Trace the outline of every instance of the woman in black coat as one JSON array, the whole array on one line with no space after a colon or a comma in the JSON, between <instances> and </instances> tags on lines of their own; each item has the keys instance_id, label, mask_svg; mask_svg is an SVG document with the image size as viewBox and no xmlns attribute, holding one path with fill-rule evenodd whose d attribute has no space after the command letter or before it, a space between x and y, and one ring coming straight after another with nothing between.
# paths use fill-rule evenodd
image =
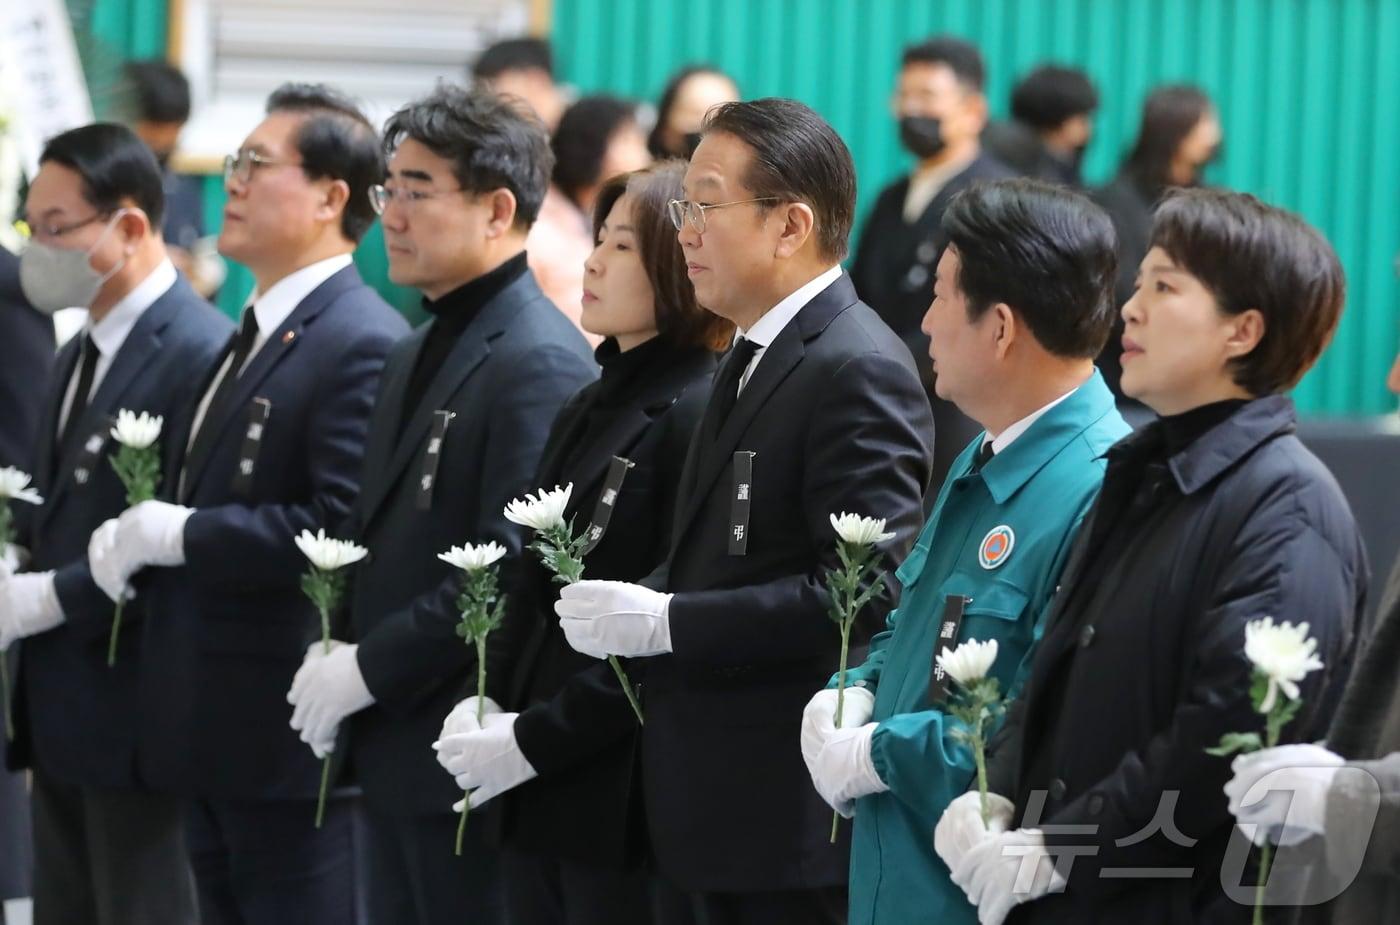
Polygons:
<instances>
[{"instance_id":1,"label":"woman in black coat","mask_svg":"<svg viewBox=\"0 0 1400 925\"><path fill-rule=\"evenodd\" d=\"M961 849L946 852L954 878L978 907L983 923L1023 923L1192 923L1249 920L1252 876L1239 873L1249 844L1235 835L1223 787L1231 776L1230 759L1206 754L1228 732L1263 731L1263 719L1250 702L1251 666L1244 654L1245 622L1263 618L1309 624L1325 667L1302 682L1303 712L1282 731L1286 741L1312 741L1324 733L1345 676L1364 602L1367 571L1358 530L1336 481L1296 437L1294 406L1286 394L1316 359L1337 326L1344 295L1343 273L1331 247L1300 219L1245 195L1192 189L1171 194L1157 210L1150 248L1140 267L1137 292L1124 308L1124 389L1162 417L1110 449L1103 489L1076 541L1026 687L990 757L989 786L1015 806L988 835L968 796L954 802L938 825L945 832L962 831ZM1029 890L1013 888L1022 858L1040 864ZM1050 858L1057 859L1063 892L1050 889ZM1221 880L1247 885L1226 894Z\"/></svg>"},{"instance_id":2,"label":"woman in black coat","mask_svg":"<svg viewBox=\"0 0 1400 925\"><path fill-rule=\"evenodd\" d=\"M574 651L565 641L552 608L560 587L534 557L528 557L504 626L491 638L488 683L506 711L490 701L484 729L455 750L448 735L475 729L475 697L460 705L446 723L440 759L465 787L481 787L477 798L511 788L493 804L494 816L477 824L493 825L504 848L502 862L508 921L513 925L647 922L649 905L636 770L637 720L610 666ZM543 487L574 485L566 515L580 532L588 523L607 526L585 558L587 577L636 582L665 560L677 487L690 439L706 405L719 351L732 339L732 325L698 307L666 203L682 197L683 162L672 161L608 181L599 196L594 221L596 247L586 266L582 320L584 329L608 337L596 352L603 376L571 399L554 422L535 483ZM615 491L616 502L608 518L599 500Z\"/></svg>"}]
</instances>

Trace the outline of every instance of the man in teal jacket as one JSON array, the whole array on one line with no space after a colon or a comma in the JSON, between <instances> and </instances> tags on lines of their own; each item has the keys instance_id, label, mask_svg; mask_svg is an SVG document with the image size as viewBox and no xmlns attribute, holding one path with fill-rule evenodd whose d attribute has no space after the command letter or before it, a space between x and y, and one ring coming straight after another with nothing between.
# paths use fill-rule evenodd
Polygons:
<instances>
[{"instance_id":1,"label":"man in teal jacket","mask_svg":"<svg viewBox=\"0 0 1400 925\"><path fill-rule=\"evenodd\" d=\"M1017 694L1075 532L1100 490L1106 449L1129 431L1093 362L1111 328L1116 239L1107 215L1081 195L1033 181L1009 180L974 187L956 197L943 220L949 243L938 264L934 300L923 322L936 372L938 392L987 429L957 459L913 551L896 573L904 594L863 664L849 672L841 726L835 725L836 680L813 698L804 714L801 745L816 788L839 813L855 816L850 875L850 924L975 923L977 914L934 851L933 831L946 805L969 788L974 774L972 753L953 734L959 725L946 710L956 693L933 667L937 652L969 640L997 640L998 654L991 671L1009 697Z\"/></svg>"}]
</instances>

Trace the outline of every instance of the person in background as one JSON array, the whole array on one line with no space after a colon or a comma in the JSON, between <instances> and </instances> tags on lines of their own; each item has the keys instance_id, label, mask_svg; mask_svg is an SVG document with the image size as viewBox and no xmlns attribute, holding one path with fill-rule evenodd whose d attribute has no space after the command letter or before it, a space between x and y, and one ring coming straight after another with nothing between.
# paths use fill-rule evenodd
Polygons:
<instances>
[{"instance_id":1,"label":"person in background","mask_svg":"<svg viewBox=\"0 0 1400 925\"><path fill-rule=\"evenodd\" d=\"M1085 151L1093 138L1093 121L1099 102L1097 91L1087 74L1079 69L1047 64L1034 69L1018 82L1011 93L1011 121L990 123L984 131L982 141L989 153L1017 172L1030 177L1075 188L1082 187L1081 167Z\"/></svg>"},{"instance_id":2,"label":"person in background","mask_svg":"<svg viewBox=\"0 0 1400 925\"><path fill-rule=\"evenodd\" d=\"M358 494L370 410L390 348L409 331L404 319L359 278L351 253L375 220L368 189L383 178L384 160L377 132L351 100L325 85L286 84L270 94L265 117L225 161L226 208L218 249L250 270L256 283L222 358L208 375L189 372L199 390L181 415L167 418L159 441L168 459L158 499L140 503L93 533L88 556L94 579L113 602L128 594L134 578L147 614L137 653L144 663L137 746L126 758L154 788L187 797L190 852L204 925L280 922L348 923L355 919L354 800L335 794L327 803L323 829L314 828L322 764L288 726L286 692L319 625L300 584L309 564L294 542L302 530L335 532Z\"/></svg>"},{"instance_id":3,"label":"person in background","mask_svg":"<svg viewBox=\"0 0 1400 925\"><path fill-rule=\"evenodd\" d=\"M647 139L647 148L656 159L674 158L688 159L699 142L704 117L712 106L741 99L739 89L734 79L714 66L699 64L684 67L671 76L662 92L657 108L656 120Z\"/></svg>"},{"instance_id":4,"label":"person in background","mask_svg":"<svg viewBox=\"0 0 1400 925\"><path fill-rule=\"evenodd\" d=\"M54 364L54 331L51 318L35 309L24 296L19 281L19 257L0 246L0 407L6 412L0 416L0 467L16 467L27 472L31 467L37 429ZM32 889L32 853L29 802L25 774L4 770L9 743L0 738L0 923L4 922L3 901L31 896ZM10 677L17 677L17 664L9 654L0 654L0 658L10 658Z\"/></svg>"},{"instance_id":5,"label":"person in background","mask_svg":"<svg viewBox=\"0 0 1400 925\"><path fill-rule=\"evenodd\" d=\"M936 265L946 242L941 226L942 216L953 196L976 181L1009 178L1014 172L981 150L980 136L988 117L984 92L985 68L978 48L958 38L940 36L905 49L891 106L898 122L901 142L918 160L912 172L883 189L867 218L850 271L857 292L910 348L933 409L936 435L932 484L942 484L957 455L982 428L936 393L928 339L920 324L930 301Z\"/></svg>"},{"instance_id":6,"label":"person in background","mask_svg":"<svg viewBox=\"0 0 1400 925\"><path fill-rule=\"evenodd\" d=\"M85 305L88 323L62 350L25 471L32 472L42 506L18 505L19 544L32 554L25 572L0 579L0 650L19 640L14 739L9 758L34 772L35 922L116 925L135 921L183 925L196 915L182 800L155 787L132 760L144 721L139 692L145 674L159 669L139 656L147 617L146 601L132 601L114 664L108 655L114 608L90 572L86 549L93 530L126 509L126 489L107 459L116 447L108 435L119 408L171 419L182 412L229 339L233 325L178 276L159 234L164 194L158 164L137 136L120 124L95 123L57 135L47 143L25 204L26 221L34 234L19 263L26 299L43 310Z\"/></svg>"},{"instance_id":7,"label":"person in background","mask_svg":"<svg viewBox=\"0 0 1400 925\"><path fill-rule=\"evenodd\" d=\"M1018 179L979 184L955 197L943 219L950 241L939 263L934 299L926 318L941 393L987 427L961 454L910 556L899 566L900 604L871 644L869 657L848 674L841 728L835 727L836 679L811 699L802 719L802 750L817 789L840 813L855 814L850 877L850 921L853 925L972 924L977 915L934 852L930 835L944 809L974 780L974 757L958 739L962 726L948 713L948 691L930 695L934 657L961 642L995 640L999 646L992 673L1010 697L1023 685L1034 645L1041 636L1072 541L1103 482L1103 452L1129 431L1092 362L1112 326L1115 244L1109 218L1085 196L1038 181ZM962 617L949 615L948 596L962 599ZM944 621L961 619L949 632Z\"/></svg>"},{"instance_id":8,"label":"person in background","mask_svg":"<svg viewBox=\"0 0 1400 925\"><path fill-rule=\"evenodd\" d=\"M472 78L494 92L519 98L530 107L551 133L555 130L567 103L566 95L555 81L552 50L547 40L530 37L521 37L497 42L484 50L472 65Z\"/></svg>"},{"instance_id":9,"label":"person in background","mask_svg":"<svg viewBox=\"0 0 1400 925\"><path fill-rule=\"evenodd\" d=\"M1230 778L1230 760L1207 753L1228 733L1261 731L1264 723L1252 700L1253 668L1246 654L1246 625L1267 616L1276 623L1307 624L1323 669L1297 678L1301 712L1282 730L1284 742L1314 741L1325 733L1347 675L1365 607L1368 571L1361 537L1338 483L1296 435L1296 412L1288 393L1315 362L1335 331L1344 305L1345 279L1337 255L1322 236L1296 216L1244 194L1200 189L1174 191L1158 207L1137 290L1124 307L1124 389L1161 417L1109 449L1103 487L1077 538L1023 689L989 750L985 777L996 808L984 827L975 790L952 802L937 826L935 846L986 925L1065 925L1092 922L1187 925L1246 920L1249 911L1227 894L1234 825L1222 788Z\"/></svg>"},{"instance_id":10,"label":"person in background","mask_svg":"<svg viewBox=\"0 0 1400 925\"><path fill-rule=\"evenodd\" d=\"M1400 724L1400 672L1400 557L1396 558L1381 596L1372 635L1364 646L1324 743L1284 745L1242 756L1233 762L1234 776L1225 788L1230 810L1240 826L1252 826L1257 844L1267 840L1282 845L1270 882L1292 890L1302 883L1312 898L1334 897L1328 904L1302 910L1297 921L1309 925L1368 925L1400 918L1400 816ZM1398 354L1386 380L1389 390L1400 397L1400 358ZM1281 889L1272 898L1284 903L1304 898Z\"/></svg>"},{"instance_id":11,"label":"person in background","mask_svg":"<svg viewBox=\"0 0 1400 925\"><path fill-rule=\"evenodd\" d=\"M1114 292L1120 307L1134 294L1138 267L1148 251L1154 207L1169 188L1200 186L1205 168L1218 158L1222 143L1222 130L1217 111L1208 96L1195 86L1169 85L1155 89L1144 103L1140 128L1135 141L1114 179L1091 195L1108 212L1117 232L1119 245L1119 270ZM1120 397L1120 406L1130 424L1139 425L1152 414L1142 404L1123 394L1120 384L1123 320L1120 316L1098 362L1111 389Z\"/></svg>"},{"instance_id":12,"label":"person in background","mask_svg":"<svg viewBox=\"0 0 1400 925\"><path fill-rule=\"evenodd\" d=\"M588 96L577 101L565 111L550 142L555 157L550 187L526 245L530 266L545 294L575 325L579 327L585 262L593 248L590 214L605 180L644 167L650 160L632 102L608 96ZM598 336L580 328L594 346L601 342Z\"/></svg>"},{"instance_id":13,"label":"person in background","mask_svg":"<svg viewBox=\"0 0 1400 925\"><path fill-rule=\"evenodd\" d=\"M514 925L646 925L651 921L641 789L636 764L639 726L612 668L570 648L552 611L559 586L538 559L528 560L506 624L492 639L497 696L508 712L489 699L484 729L476 725L476 696L462 702L444 724L438 760L472 796L473 807L493 798L502 824L502 866L506 919ZM588 577L630 582L649 575L664 559L671 540L674 509L688 446L708 400L718 354L732 339L733 324L698 307L667 203L681 196L685 163L675 160L606 181L594 208L595 249L588 260L582 321L585 329L607 337L596 353L603 377L574 396L554 421L535 485L574 485L566 517L606 527L586 559ZM615 456L634 464L616 483ZM611 491L617 495L610 517L600 504Z\"/></svg>"},{"instance_id":14,"label":"person in background","mask_svg":"<svg viewBox=\"0 0 1400 925\"><path fill-rule=\"evenodd\" d=\"M161 59L130 61L124 67L124 75L132 96L130 126L154 154L162 170L166 199L166 212L162 230L171 260L190 280L197 292L207 297L215 291L225 276L223 265L216 257L201 253L200 242L205 236L203 178L174 172L172 158L178 146L179 137L192 112L189 82L179 69Z\"/></svg>"}]
</instances>

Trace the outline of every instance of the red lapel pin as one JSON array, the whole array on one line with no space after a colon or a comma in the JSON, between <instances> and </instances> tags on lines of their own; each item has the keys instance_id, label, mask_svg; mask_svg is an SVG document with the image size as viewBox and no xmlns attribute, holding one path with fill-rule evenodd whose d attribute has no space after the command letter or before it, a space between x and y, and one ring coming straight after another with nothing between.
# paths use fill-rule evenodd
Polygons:
<instances>
[{"instance_id":1,"label":"red lapel pin","mask_svg":"<svg viewBox=\"0 0 1400 925\"><path fill-rule=\"evenodd\" d=\"M294 331L289 330L283 335L282 342L284 344L290 344L295 339L296 335Z\"/></svg>"}]
</instances>

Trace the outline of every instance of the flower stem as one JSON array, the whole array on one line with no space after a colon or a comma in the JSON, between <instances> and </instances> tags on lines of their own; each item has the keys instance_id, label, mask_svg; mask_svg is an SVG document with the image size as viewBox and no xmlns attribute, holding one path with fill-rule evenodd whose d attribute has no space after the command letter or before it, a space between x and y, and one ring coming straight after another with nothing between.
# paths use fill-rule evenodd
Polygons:
<instances>
[{"instance_id":1,"label":"flower stem","mask_svg":"<svg viewBox=\"0 0 1400 925\"><path fill-rule=\"evenodd\" d=\"M462 855L463 840L469 812L470 808L469 802L470 794L464 792L463 799L463 805L457 830L455 844L455 855L459 857Z\"/></svg>"},{"instance_id":2,"label":"flower stem","mask_svg":"<svg viewBox=\"0 0 1400 925\"><path fill-rule=\"evenodd\" d=\"M115 666L119 635L120 631L125 600L121 599L116 603L109 640L109 648L107 662L109 668Z\"/></svg>"},{"instance_id":3,"label":"flower stem","mask_svg":"<svg viewBox=\"0 0 1400 925\"><path fill-rule=\"evenodd\" d=\"M841 648L838 675L837 704L835 714L835 728L841 728L843 718L844 702L844 694L848 666L849 644L849 638L853 615L848 614L847 619L842 620L840 624L841 636ZM830 844L835 844L837 840L840 817L839 812L833 809L830 837Z\"/></svg>"},{"instance_id":4,"label":"flower stem","mask_svg":"<svg viewBox=\"0 0 1400 925\"><path fill-rule=\"evenodd\" d=\"M328 754L322 761L322 769L315 824L316 829L321 829L323 822L328 790L329 776L332 756Z\"/></svg>"},{"instance_id":5,"label":"flower stem","mask_svg":"<svg viewBox=\"0 0 1400 925\"><path fill-rule=\"evenodd\" d=\"M613 669L621 684L628 701L634 712L640 725L645 725L641 708L629 679L616 656L610 654L607 660Z\"/></svg>"},{"instance_id":6,"label":"flower stem","mask_svg":"<svg viewBox=\"0 0 1400 925\"><path fill-rule=\"evenodd\" d=\"M980 799L980 809L984 828L988 827L990 819L989 801L984 742L979 730L977 734L973 736L972 742Z\"/></svg>"},{"instance_id":7,"label":"flower stem","mask_svg":"<svg viewBox=\"0 0 1400 925\"><path fill-rule=\"evenodd\" d=\"M7 650L0 650L0 697L3 697L4 727L6 741L12 741L14 737L12 707L9 689L9 678Z\"/></svg>"},{"instance_id":8,"label":"flower stem","mask_svg":"<svg viewBox=\"0 0 1400 925\"><path fill-rule=\"evenodd\" d=\"M1272 858L1272 844L1266 841L1261 848L1258 878L1256 885L1255 900L1255 906L1253 912L1253 925L1262 925L1264 918L1264 902L1265 890Z\"/></svg>"}]
</instances>

